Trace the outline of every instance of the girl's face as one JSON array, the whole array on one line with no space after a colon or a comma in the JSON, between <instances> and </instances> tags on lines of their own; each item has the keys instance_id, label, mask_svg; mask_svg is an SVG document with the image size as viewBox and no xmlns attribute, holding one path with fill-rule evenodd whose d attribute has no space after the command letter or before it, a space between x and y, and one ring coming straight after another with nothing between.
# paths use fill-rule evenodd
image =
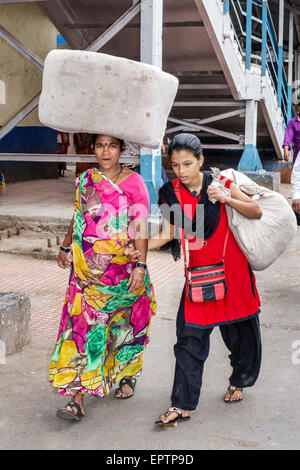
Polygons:
<instances>
[{"instance_id":1,"label":"girl's face","mask_svg":"<svg viewBox=\"0 0 300 470\"><path fill-rule=\"evenodd\" d=\"M122 149L120 148L120 144L117 138L109 136L102 135L98 135L95 142L94 152L98 163L103 170L108 170L118 165L120 156Z\"/></svg>"},{"instance_id":2,"label":"girl's face","mask_svg":"<svg viewBox=\"0 0 300 470\"><path fill-rule=\"evenodd\" d=\"M183 184L188 185L198 180L199 176L199 172L204 160L203 156L198 160L190 150L182 150L178 151L173 151L170 158L172 168L176 176Z\"/></svg>"}]
</instances>

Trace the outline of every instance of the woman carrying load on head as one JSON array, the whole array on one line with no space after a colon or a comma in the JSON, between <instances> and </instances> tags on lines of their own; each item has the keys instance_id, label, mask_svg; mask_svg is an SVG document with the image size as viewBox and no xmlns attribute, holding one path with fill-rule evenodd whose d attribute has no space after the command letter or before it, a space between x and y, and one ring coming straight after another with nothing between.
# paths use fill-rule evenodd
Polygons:
<instances>
[{"instance_id":1,"label":"woman carrying load on head","mask_svg":"<svg viewBox=\"0 0 300 470\"><path fill-rule=\"evenodd\" d=\"M114 394L119 400L133 396L137 375L141 372L143 363L143 352L147 344L151 319L156 311L156 306L153 289L149 279L146 263L147 249L147 221L149 205L149 197L146 186L140 175L120 165L119 160L124 145L123 141L110 136L93 135L93 148L100 170L90 169L81 174L76 181L76 202L74 216L60 250L58 257L58 265L63 268L71 267L70 276L60 323L57 341L50 363L50 381L61 395L71 396L71 402L56 412L60 418L79 420L84 415L83 398L85 393L103 397L109 394L112 387L119 381L119 387ZM131 240L140 254L136 263L131 261L124 253L128 244ZM72 262L68 260L68 251L72 251Z\"/></svg>"},{"instance_id":2,"label":"woman carrying load on head","mask_svg":"<svg viewBox=\"0 0 300 470\"><path fill-rule=\"evenodd\" d=\"M260 302L253 273L246 258L239 247L228 225L225 205L227 204L249 218L260 218L262 214L260 207L241 191L232 181L228 180L226 184L232 196L228 197L218 188L212 186L212 174L200 171L204 161L200 139L191 134L179 134L171 141L168 152L172 168L176 176L174 181L166 183L160 190L159 201L163 217L162 232L148 240L148 250L159 248L168 242L172 244L172 252L175 259L179 258L180 248L178 239L182 239L189 254L188 277L195 280L194 287L190 288L187 281L182 294L177 319L177 342L174 348L176 363L173 389L171 399L173 406L160 416L158 423L162 425L181 419L190 417L190 411L196 409L200 394L204 364L209 352L209 337L214 327L219 325L222 337L230 353L232 372L224 399L225 403L235 403L242 400L242 388L254 385L259 373L261 361L261 342L258 315L260 311Z\"/></svg>"}]
</instances>

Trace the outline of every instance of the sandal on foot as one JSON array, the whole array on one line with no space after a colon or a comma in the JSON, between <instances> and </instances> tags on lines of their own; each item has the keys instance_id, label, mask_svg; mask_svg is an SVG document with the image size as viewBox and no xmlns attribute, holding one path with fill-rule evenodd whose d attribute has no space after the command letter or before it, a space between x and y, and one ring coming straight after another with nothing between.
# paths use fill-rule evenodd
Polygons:
<instances>
[{"instance_id":1,"label":"sandal on foot","mask_svg":"<svg viewBox=\"0 0 300 470\"><path fill-rule=\"evenodd\" d=\"M125 378L123 378L119 383L119 387L116 389L115 394L115 398L120 399L126 399L131 398L134 394L136 383L136 379L134 378L132 378L132 380ZM124 386L125 385L129 385L131 388L133 392L131 395L127 396L116 396L116 395L119 390L122 394L122 386Z\"/></svg>"},{"instance_id":2,"label":"sandal on foot","mask_svg":"<svg viewBox=\"0 0 300 470\"><path fill-rule=\"evenodd\" d=\"M230 385L227 390L227 391L229 394L229 399L227 400L226 401L224 397L224 402L228 404L233 404L242 401L243 398L235 399L236 400L231 400L231 398L235 392L236 391L238 391L243 392L243 388L236 387L232 385Z\"/></svg>"},{"instance_id":3,"label":"sandal on foot","mask_svg":"<svg viewBox=\"0 0 300 470\"><path fill-rule=\"evenodd\" d=\"M171 407L162 415L166 417L167 417L173 412L177 413L178 415L176 418L170 421L166 422L160 420L155 422L155 424L160 424L158 425L165 426L172 425L179 420L186 420L190 419L190 416L185 416L185 418L182 414L182 411L176 407Z\"/></svg>"},{"instance_id":4,"label":"sandal on foot","mask_svg":"<svg viewBox=\"0 0 300 470\"><path fill-rule=\"evenodd\" d=\"M73 421L80 421L84 414L83 414L81 406L77 403L73 401L69 403L68 403L65 408L58 409L56 415L61 418L64 419ZM74 410L73 412L73 407L77 408L77 414ZM71 411L67 409L68 406L71 407Z\"/></svg>"}]
</instances>

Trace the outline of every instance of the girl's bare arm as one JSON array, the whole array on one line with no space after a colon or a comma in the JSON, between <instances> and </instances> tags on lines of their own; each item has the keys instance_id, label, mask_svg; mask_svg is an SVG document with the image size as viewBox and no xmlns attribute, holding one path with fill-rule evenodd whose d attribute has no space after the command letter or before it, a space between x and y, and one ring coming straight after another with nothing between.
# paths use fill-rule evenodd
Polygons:
<instances>
[{"instance_id":1,"label":"girl's bare arm","mask_svg":"<svg viewBox=\"0 0 300 470\"><path fill-rule=\"evenodd\" d=\"M260 219L262 216L262 212L258 204L253 201L244 193L238 188L236 184L232 183L230 186L231 197L226 196L220 189L213 186L209 186L207 192L209 199L211 200L214 198L218 200L221 203L227 204L249 219Z\"/></svg>"},{"instance_id":2,"label":"girl's bare arm","mask_svg":"<svg viewBox=\"0 0 300 470\"><path fill-rule=\"evenodd\" d=\"M175 238L175 229L174 225L172 225L165 219L163 219L162 230L148 240L148 250L153 250L158 249Z\"/></svg>"}]
</instances>

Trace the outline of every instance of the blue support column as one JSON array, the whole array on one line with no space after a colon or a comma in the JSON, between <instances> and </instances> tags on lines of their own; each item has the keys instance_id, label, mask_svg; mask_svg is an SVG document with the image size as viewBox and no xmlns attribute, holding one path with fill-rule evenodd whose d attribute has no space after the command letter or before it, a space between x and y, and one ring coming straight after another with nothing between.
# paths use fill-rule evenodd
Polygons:
<instances>
[{"instance_id":1,"label":"blue support column","mask_svg":"<svg viewBox=\"0 0 300 470\"><path fill-rule=\"evenodd\" d=\"M153 205L157 204L158 198L157 194L159 189L163 183L161 173L162 163L161 150L159 149L152 150L150 149L143 148L141 152L140 159L140 173L145 182L149 193L150 199L150 204Z\"/></svg>"},{"instance_id":2,"label":"blue support column","mask_svg":"<svg viewBox=\"0 0 300 470\"><path fill-rule=\"evenodd\" d=\"M288 75L288 81L287 104L287 121L288 123L291 119L293 115L292 108L292 91L293 69L293 46L294 34L293 36L294 30L294 16L292 8L290 11L289 24L289 52Z\"/></svg>"},{"instance_id":3,"label":"blue support column","mask_svg":"<svg viewBox=\"0 0 300 470\"><path fill-rule=\"evenodd\" d=\"M283 63L283 46L278 46L278 76L277 93L277 97L278 105L279 109L281 107L282 99L282 83Z\"/></svg>"},{"instance_id":4,"label":"blue support column","mask_svg":"<svg viewBox=\"0 0 300 470\"><path fill-rule=\"evenodd\" d=\"M252 33L252 0L247 0L246 19L246 69L249 70L251 69L251 62L252 42L252 37L251 39Z\"/></svg>"},{"instance_id":5,"label":"blue support column","mask_svg":"<svg viewBox=\"0 0 300 470\"><path fill-rule=\"evenodd\" d=\"M279 0L279 22L278 45L278 74L277 93L278 107L281 108L282 100L282 92L283 70L283 38L284 16L284 0Z\"/></svg>"},{"instance_id":6,"label":"blue support column","mask_svg":"<svg viewBox=\"0 0 300 470\"><path fill-rule=\"evenodd\" d=\"M225 15L230 12L229 11L230 0L224 0L223 10L223 14Z\"/></svg>"},{"instance_id":7,"label":"blue support column","mask_svg":"<svg viewBox=\"0 0 300 470\"><path fill-rule=\"evenodd\" d=\"M245 146L244 151L238 165L238 170L251 171L256 171L263 168L257 149L256 145L257 139L257 120L258 102L254 100L247 100L246 103L245 135Z\"/></svg>"},{"instance_id":8,"label":"blue support column","mask_svg":"<svg viewBox=\"0 0 300 470\"><path fill-rule=\"evenodd\" d=\"M287 102L288 100L287 109L287 122L288 122L292 119L293 115L292 98L292 85L289 85L288 87Z\"/></svg>"},{"instance_id":9,"label":"blue support column","mask_svg":"<svg viewBox=\"0 0 300 470\"><path fill-rule=\"evenodd\" d=\"M162 68L162 39L163 17L163 0L142 0L141 7L141 62L147 63ZM155 207L158 200L158 191L162 184L162 166L161 149L156 149L142 148L140 155L140 173L144 180L148 189L150 199L151 213L155 212Z\"/></svg>"},{"instance_id":10,"label":"blue support column","mask_svg":"<svg viewBox=\"0 0 300 470\"><path fill-rule=\"evenodd\" d=\"M263 0L262 3L262 41L261 56L262 76L266 76L266 63L267 43L267 12L268 12L267 8L268 4L267 5L267 0Z\"/></svg>"},{"instance_id":11,"label":"blue support column","mask_svg":"<svg viewBox=\"0 0 300 470\"><path fill-rule=\"evenodd\" d=\"M262 165L256 145L250 144L245 144L245 147L241 158L238 165L238 170L240 171L244 170L245 171L256 171L263 168Z\"/></svg>"},{"instance_id":12,"label":"blue support column","mask_svg":"<svg viewBox=\"0 0 300 470\"><path fill-rule=\"evenodd\" d=\"M67 45L67 43L63 37L62 35L58 34L57 37L57 46L59 49L59 46L63 46Z\"/></svg>"}]
</instances>

